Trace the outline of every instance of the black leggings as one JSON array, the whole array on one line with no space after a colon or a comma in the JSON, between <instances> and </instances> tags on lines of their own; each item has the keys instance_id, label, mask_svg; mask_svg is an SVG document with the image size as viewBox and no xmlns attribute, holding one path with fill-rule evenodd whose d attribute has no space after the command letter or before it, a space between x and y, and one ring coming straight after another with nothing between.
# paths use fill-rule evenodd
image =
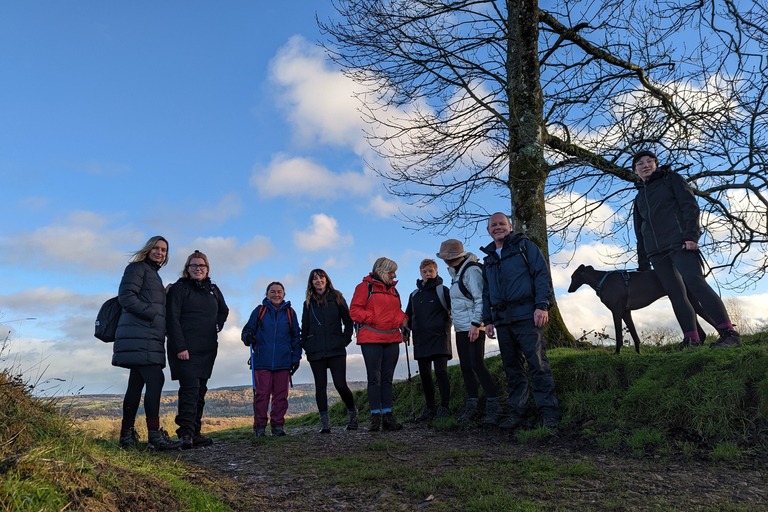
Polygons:
<instances>
[{"instance_id":1,"label":"black leggings","mask_svg":"<svg viewBox=\"0 0 768 512\"><path fill-rule=\"evenodd\" d=\"M487 398L497 398L497 389L490 373L484 364L485 350L485 331L480 331L477 339L473 342L469 341L469 331L456 332L456 344L463 378L468 398L478 398L479 383L483 388Z\"/></svg>"},{"instance_id":2,"label":"black leggings","mask_svg":"<svg viewBox=\"0 0 768 512\"><path fill-rule=\"evenodd\" d=\"M353 395L346 382L346 355L340 355L332 357L309 362L314 377L316 392L316 401L319 412L325 412L328 410L327 395L327 371L330 370L334 385L342 400L349 410L355 409Z\"/></svg>"},{"instance_id":3,"label":"black leggings","mask_svg":"<svg viewBox=\"0 0 768 512\"><path fill-rule=\"evenodd\" d=\"M147 365L134 367L130 369L128 384L123 404L123 422L127 421L132 424L135 419L140 403L142 391L146 384L146 389L144 400L145 416L148 418L158 418L161 394L165 379L161 365Z\"/></svg>"},{"instance_id":4,"label":"black leggings","mask_svg":"<svg viewBox=\"0 0 768 512\"><path fill-rule=\"evenodd\" d=\"M688 293L697 299L703 309L717 328L722 328L723 324L729 323L729 318L725 307L721 299L706 281L703 275L697 251L677 250L658 255L650 258L654 269L668 295L675 315L684 334L696 332L696 313L688 298Z\"/></svg>"},{"instance_id":5,"label":"black leggings","mask_svg":"<svg viewBox=\"0 0 768 512\"><path fill-rule=\"evenodd\" d=\"M435 408L435 388L432 376L432 364L434 364L434 370L440 392L441 406L448 408L450 401L450 382L447 369L447 363L450 357L442 355L426 358L421 358L417 360L423 389L426 400L427 407L431 408Z\"/></svg>"}]
</instances>

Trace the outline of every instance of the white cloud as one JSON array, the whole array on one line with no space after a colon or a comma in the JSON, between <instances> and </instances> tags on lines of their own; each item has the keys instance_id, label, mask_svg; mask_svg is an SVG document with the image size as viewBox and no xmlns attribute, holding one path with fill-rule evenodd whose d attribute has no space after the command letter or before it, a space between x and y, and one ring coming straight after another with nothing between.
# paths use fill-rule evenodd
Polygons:
<instances>
[{"instance_id":1,"label":"white cloud","mask_svg":"<svg viewBox=\"0 0 768 512\"><path fill-rule=\"evenodd\" d=\"M324 214L316 214L312 216L312 224L304 231L298 231L293 234L294 243L299 249L307 251L316 251L328 249L337 249L341 247L347 247L352 245L354 241L352 235L341 235L338 230L338 223L336 219Z\"/></svg>"},{"instance_id":2,"label":"white cloud","mask_svg":"<svg viewBox=\"0 0 768 512\"><path fill-rule=\"evenodd\" d=\"M408 206L398 199L389 199L380 194L372 197L363 209L365 211L372 212L379 217L384 218L391 217L399 213Z\"/></svg>"},{"instance_id":3,"label":"white cloud","mask_svg":"<svg viewBox=\"0 0 768 512\"><path fill-rule=\"evenodd\" d=\"M271 63L271 80L282 88L281 100L288 112L288 118L295 131L295 135L306 144L317 143L325 145L329 144L353 147L358 154L366 153L369 149L363 135L365 124L358 111L359 102L355 97L355 83L340 72L331 68L329 62L321 49L300 36L294 36L279 50Z\"/></svg>"},{"instance_id":4,"label":"white cloud","mask_svg":"<svg viewBox=\"0 0 768 512\"><path fill-rule=\"evenodd\" d=\"M276 155L267 167L263 169L255 169L250 180L250 184L258 189L260 194L264 197L289 196L331 200L342 197L364 198L368 196L375 183L373 176L365 173L347 172L336 173L308 159L296 157L290 158L284 155Z\"/></svg>"},{"instance_id":5,"label":"white cloud","mask_svg":"<svg viewBox=\"0 0 768 512\"><path fill-rule=\"evenodd\" d=\"M202 221L223 221L232 217L236 217L240 215L243 209L242 200L239 194L235 193L229 193L222 197L222 199L215 205L211 208L204 208L199 211L199 215Z\"/></svg>"},{"instance_id":6,"label":"white cloud","mask_svg":"<svg viewBox=\"0 0 768 512\"><path fill-rule=\"evenodd\" d=\"M249 241L241 244L236 237L203 237L197 238L187 245L176 250L171 257L168 267L182 269L187 257L197 249L208 256L211 267L211 275L214 276L227 273L245 268L274 254L275 248L273 244L268 238L261 236L256 236Z\"/></svg>"},{"instance_id":7,"label":"white cloud","mask_svg":"<svg viewBox=\"0 0 768 512\"><path fill-rule=\"evenodd\" d=\"M71 272L113 271L126 265L131 250L142 246L146 239L145 235L136 229L128 226L111 228L109 219L93 212L83 211L75 211L66 218L30 232L19 232L9 237L0 237L0 262L22 266L34 266L42 268L59 268L66 264Z\"/></svg>"}]
</instances>

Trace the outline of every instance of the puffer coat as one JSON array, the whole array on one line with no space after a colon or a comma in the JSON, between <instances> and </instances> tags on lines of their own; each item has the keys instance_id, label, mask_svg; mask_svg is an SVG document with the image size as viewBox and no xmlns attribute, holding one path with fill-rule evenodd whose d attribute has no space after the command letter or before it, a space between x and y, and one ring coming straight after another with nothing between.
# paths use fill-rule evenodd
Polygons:
<instances>
[{"instance_id":1,"label":"puffer coat","mask_svg":"<svg viewBox=\"0 0 768 512\"><path fill-rule=\"evenodd\" d=\"M355 289L350 308L350 315L353 321L359 325L357 336L357 344L370 343L398 343L402 341L402 335L399 328L407 317L401 309L400 297L395 287L396 281L389 285L385 285L382 281L370 274Z\"/></svg>"},{"instance_id":2,"label":"puffer coat","mask_svg":"<svg viewBox=\"0 0 768 512\"><path fill-rule=\"evenodd\" d=\"M316 361L333 357L346 355L346 347L351 341L353 330L353 323L345 300L341 298L342 305L331 297L327 297L326 304L320 305L315 298L311 298L309 303L305 302L303 308L301 326L301 345L305 352L308 361Z\"/></svg>"},{"instance_id":3,"label":"puffer coat","mask_svg":"<svg viewBox=\"0 0 768 512\"><path fill-rule=\"evenodd\" d=\"M469 252L458 270L452 267L447 268L452 279L450 293L454 330L458 332L468 332L473 322L479 327L482 323L483 299L482 301L483 285L482 268L473 265L466 269L463 276L464 285L472 296L472 299L466 297L462 292L458 283L462 270L471 263L479 261L477 256Z\"/></svg>"},{"instance_id":4,"label":"puffer coat","mask_svg":"<svg viewBox=\"0 0 768 512\"><path fill-rule=\"evenodd\" d=\"M138 262L130 263L126 268L119 287L118 300L123 309L116 332L113 348L112 365L127 368L149 365L160 365L165 368L166 359L164 345L166 330L166 293L161 279L158 273L159 266L150 260L146 259Z\"/></svg>"},{"instance_id":5,"label":"puffer coat","mask_svg":"<svg viewBox=\"0 0 768 512\"><path fill-rule=\"evenodd\" d=\"M172 285L167 295L167 310L168 360L173 380L192 378L210 379L218 347L218 334L217 327L222 328L228 316L229 310L219 288L207 278L202 281L182 278ZM179 360L177 354L185 350L189 352L189 360Z\"/></svg>"},{"instance_id":6,"label":"puffer coat","mask_svg":"<svg viewBox=\"0 0 768 512\"><path fill-rule=\"evenodd\" d=\"M443 356L452 357L451 338L451 318L450 311L451 305L449 291L444 285L440 275L424 283L422 279L417 281L417 290L410 295L408 304L406 308L406 314L409 318L409 327L412 332L414 358L418 360L435 356ZM444 294L443 301L449 309L445 309L438 297L438 293Z\"/></svg>"}]
</instances>

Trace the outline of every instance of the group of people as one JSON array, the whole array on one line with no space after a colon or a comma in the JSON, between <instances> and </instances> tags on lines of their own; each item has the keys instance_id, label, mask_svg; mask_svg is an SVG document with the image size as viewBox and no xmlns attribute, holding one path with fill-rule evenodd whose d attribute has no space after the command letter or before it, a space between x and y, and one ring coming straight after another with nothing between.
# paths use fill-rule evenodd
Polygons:
<instances>
[{"instance_id":1,"label":"group of people","mask_svg":"<svg viewBox=\"0 0 768 512\"><path fill-rule=\"evenodd\" d=\"M513 232L509 217L495 212L488 220L487 231L493 241L483 248L483 264L456 239L445 240L435 255L446 263L451 280L448 287L439 275L436 260L422 260L416 289L409 295L405 312L396 286L397 264L384 256L376 260L371 271L356 287L349 306L323 269L313 269L309 274L300 323L281 282L269 283L262 303L255 308L242 331L242 341L250 347L253 390L254 435L264 437L269 423L271 436L283 436L290 378L298 370L303 349L313 373L322 434L331 431L326 387L328 370L348 413L347 430L358 429L358 412L346 380L346 350L355 332L366 366L370 419L368 431L402 429L393 412L393 378L400 352L400 343L412 341L426 403L416 422L450 417L450 384L446 365L452 357L451 329L454 333L467 399L458 421L470 422L479 416L479 387L485 391L486 407L483 423L513 429L535 417L547 428L558 427L560 412L543 334L554 299L549 267L540 249L523 234ZM217 335L226 321L229 311L220 289L210 280L208 257L197 250L188 257L179 280L165 289L157 271L168 261L168 241L156 235L134 255L121 281L118 298L123 310L115 337L113 365L131 369L124 404L119 445L128 446L138 441L134 423L143 387L149 446L161 450L209 445L212 440L201 433L201 421L207 388L217 350ZM720 337L711 347L740 347L740 340L721 300L704 279L698 254L699 210L689 185L676 173L659 165L655 154L644 150L633 157L632 167L640 179L633 211L640 269L653 267L665 287L684 335L683 348L701 346L690 296L713 318ZM179 381L177 441L159 427L159 405L164 376L166 335L172 379ZM497 388L484 362L486 337L497 340L506 377L510 412L504 421ZM437 405L432 368L441 398ZM532 393L536 410L529 402Z\"/></svg>"}]
</instances>

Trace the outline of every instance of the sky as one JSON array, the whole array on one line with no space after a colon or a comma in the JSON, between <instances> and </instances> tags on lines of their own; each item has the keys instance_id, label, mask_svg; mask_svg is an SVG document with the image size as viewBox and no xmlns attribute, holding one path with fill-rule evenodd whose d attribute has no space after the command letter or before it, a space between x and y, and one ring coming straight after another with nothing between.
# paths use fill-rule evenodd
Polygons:
<instances>
[{"instance_id":1,"label":"sky","mask_svg":"<svg viewBox=\"0 0 768 512\"><path fill-rule=\"evenodd\" d=\"M38 0L27 2L0 1L0 195L4 209L0 238L0 340L5 339L0 364L18 370L44 394L124 393L129 371L111 366L112 346L93 338L93 323L100 305L116 293L127 259L157 233L170 241L170 262L160 273L165 283L177 280L187 256L196 249L209 255L212 279L219 285L230 307L230 316L219 338L219 355L208 387L249 385L248 350L240 341L240 330L272 280L284 282L287 298L300 313L310 269L322 267L347 299L378 257L386 256L398 262L398 289L405 298L415 288L420 260L435 256L444 237L404 224L401 216L414 208L386 192L383 181L368 168L377 159L365 141L354 85L330 63L317 43L322 39L315 20L335 16L328 2L301 0L214 3L201 1L119 2ZM565 322L576 337L587 331L614 333L609 313L590 288L567 294L571 272L582 263L605 269L605 255L616 251L610 243L585 240L577 248L569 247L552 257L553 284ZM768 286L764 283L728 300L744 327L768 323ZM679 332L665 298L632 316L641 332ZM453 230L448 236L463 240L466 249L477 254L490 240L482 225L477 232ZM348 380L365 380L364 364L358 347L349 346ZM508 199L492 196L483 202L487 211L509 211ZM304 361L293 382L313 382L309 365ZM395 378L408 376L403 347ZM178 389L167 372L165 390ZM498 353L490 339L485 353ZM438 260L441 276L448 276L443 263Z\"/></svg>"}]
</instances>

